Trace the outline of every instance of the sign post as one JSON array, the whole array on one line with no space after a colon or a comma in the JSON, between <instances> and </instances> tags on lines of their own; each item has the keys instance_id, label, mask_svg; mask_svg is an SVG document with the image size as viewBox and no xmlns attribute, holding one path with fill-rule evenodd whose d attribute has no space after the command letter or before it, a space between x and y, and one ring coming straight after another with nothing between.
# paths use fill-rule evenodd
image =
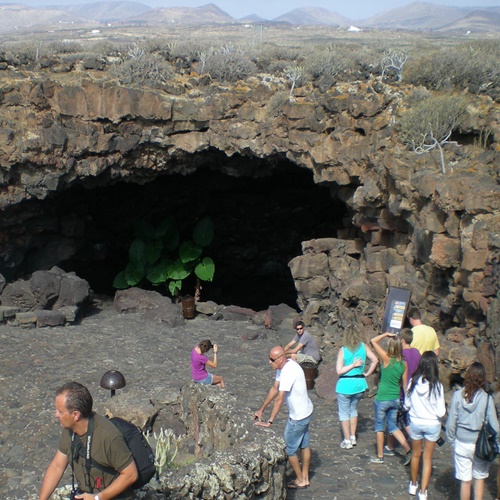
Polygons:
<instances>
[{"instance_id":1,"label":"sign post","mask_svg":"<svg viewBox=\"0 0 500 500\"><path fill-rule=\"evenodd\" d=\"M403 327L411 296L411 291L403 288L391 287L387 298L383 321L382 330L383 333L388 332L398 334Z\"/></svg>"}]
</instances>

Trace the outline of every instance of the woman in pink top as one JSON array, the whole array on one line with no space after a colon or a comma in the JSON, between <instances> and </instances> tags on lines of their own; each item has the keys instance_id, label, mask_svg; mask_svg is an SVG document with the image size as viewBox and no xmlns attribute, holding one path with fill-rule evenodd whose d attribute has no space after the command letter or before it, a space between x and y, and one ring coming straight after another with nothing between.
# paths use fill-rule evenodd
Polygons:
<instances>
[{"instance_id":1,"label":"woman in pink top","mask_svg":"<svg viewBox=\"0 0 500 500\"><path fill-rule=\"evenodd\" d=\"M213 343L209 340L203 340L192 350L191 357L192 379L193 377L194 382L209 385L217 385L223 388L224 384L223 378L220 376L211 374L207 372L206 367L217 368L217 357L218 345ZM214 353L213 361L210 361L205 355L213 346Z\"/></svg>"}]
</instances>

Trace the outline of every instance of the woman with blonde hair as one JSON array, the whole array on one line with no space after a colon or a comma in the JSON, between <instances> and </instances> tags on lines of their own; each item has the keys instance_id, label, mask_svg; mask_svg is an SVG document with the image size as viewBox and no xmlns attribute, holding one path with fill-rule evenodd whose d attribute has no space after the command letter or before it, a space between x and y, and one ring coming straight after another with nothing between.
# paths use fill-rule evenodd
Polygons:
<instances>
[{"instance_id":1,"label":"woman with blonde hair","mask_svg":"<svg viewBox=\"0 0 500 500\"><path fill-rule=\"evenodd\" d=\"M474 362L467 370L464 377L464 387L453 394L446 426L446 433L448 441L453 444L454 450L455 477L461 481L460 500L467 500L471 498L472 483L474 479L474 500L482 500L484 493L484 481L489 475L490 462L482 460L475 456L475 446L484 418L488 421L495 432L499 433L499 426L493 400L485 391L487 380L484 366L478 362Z\"/></svg>"},{"instance_id":2,"label":"woman with blonde hair","mask_svg":"<svg viewBox=\"0 0 500 500\"><path fill-rule=\"evenodd\" d=\"M356 432L358 419L357 406L368 386L365 378L373 373L378 363L378 359L373 352L362 340L359 330L354 325L345 329L343 346L339 350L336 366L336 370L339 377L336 388L339 418L341 424L344 439L339 447L349 449L356 445ZM365 373L366 357L370 360L370 368Z\"/></svg>"},{"instance_id":3,"label":"woman with blonde hair","mask_svg":"<svg viewBox=\"0 0 500 500\"><path fill-rule=\"evenodd\" d=\"M401 444L407 455L403 465L408 465L411 460L411 449L403 433L397 426L397 413L399 406L400 386L407 387L407 365L403 358L401 340L394 334L386 332L371 339L371 343L377 355L380 359L380 369L381 375L378 390L374 400L375 414L375 426L377 450L377 456L371 458L371 463L384 463L384 435L386 424L388 432ZM380 344L381 340L389 337L386 351Z\"/></svg>"}]
</instances>

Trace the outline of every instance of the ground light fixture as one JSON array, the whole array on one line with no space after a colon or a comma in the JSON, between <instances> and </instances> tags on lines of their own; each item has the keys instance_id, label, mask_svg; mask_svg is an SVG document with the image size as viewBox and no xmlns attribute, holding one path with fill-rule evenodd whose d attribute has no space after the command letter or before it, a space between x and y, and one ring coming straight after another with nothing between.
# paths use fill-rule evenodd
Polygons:
<instances>
[{"instance_id":1,"label":"ground light fixture","mask_svg":"<svg viewBox=\"0 0 500 500\"><path fill-rule=\"evenodd\" d=\"M110 370L105 373L102 377L100 383L100 387L107 389L111 391L111 396L112 398L115 394L116 389L120 389L126 386L126 382L124 377L122 373L116 370Z\"/></svg>"}]
</instances>

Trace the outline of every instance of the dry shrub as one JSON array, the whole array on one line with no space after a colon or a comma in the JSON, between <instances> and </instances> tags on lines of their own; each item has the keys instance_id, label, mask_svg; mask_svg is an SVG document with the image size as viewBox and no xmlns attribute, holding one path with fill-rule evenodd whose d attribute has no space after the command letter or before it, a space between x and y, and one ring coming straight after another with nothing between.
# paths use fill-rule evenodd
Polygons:
<instances>
[{"instance_id":1,"label":"dry shrub","mask_svg":"<svg viewBox=\"0 0 500 500\"><path fill-rule=\"evenodd\" d=\"M269 116L276 117L282 114L283 108L290 100L290 96L289 92L278 92L273 95L269 101L268 108L267 108Z\"/></svg>"},{"instance_id":2,"label":"dry shrub","mask_svg":"<svg viewBox=\"0 0 500 500\"><path fill-rule=\"evenodd\" d=\"M8 47L5 51L2 56L2 60L13 66L19 66L29 64L37 60L37 55L40 51L34 43L20 43L18 44L14 44Z\"/></svg>"},{"instance_id":3,"label":"dry shrub","mask_svg":"<svg viewBox=\"0 0 500 500\"><path fill-rule=\"evenodd\" d=\"M326 46L319 46L310 51L303 63L306 71L312 80L314 80L323 76L331 76L346 81L352 78L356 79L360 77L361 72L368 74L380 73L380 66L378 62L381 57L378 46L374 48L365 45L351 44L333 43Z\"/></svg>"},{"instance_id":4,"label":"dry shrub","mask_svg":"<svg viewBox=\"0 0 500 500\"><path fill-rule=\"evenodd\" d=\"M405 111L400 120L398 125L401 141L412 149L434 144L434 140L441 142L453 131L459 129L465 118L467 113L467 105L463 98L460 97L444 96L429 97L409 108Z\"/></svg>"},{"instance_id":5,"label":"dry shrub","mask_svg":"<svg viewBox=\"0 0 500 500\"><path fill-rule=\"evenodd\" d=\"M47 50L50 54L54 55L67 54L71 54L80 53L84 51L83 47L79 43L72 41L57 41L49 44Z\"/></svg>"},{"instance_id":6,"label":"dry shrub","mask_svg":"<svg viewBox=\"0 0 500 500\"><path fill-rule=\"evenodd\" d=\"M208 54L200 54L200 59L198 71L201 73L208 73L214 79L223 82L233 82L240 80L257 73L257 67L246 54L242 51L231 46L225 46L218 49L211 49Z\"/></svg>"},{"instance_id":7,"label":"dry shrub","mask_svg":"<svg viewBox=\"0 0 500 500\"><path fill-rule=\"evenodd\" d=\"M436 48L420 52L418 57L410 59L405 70L405 81L417 85L422 85L430 89L466 88L471 85L484 88L490 85L500 85L500 68L498 64L500 57L500 41L472 41L462 43L457 46Z\"/></svg>"},{"instance_id":8,"label":"dry shrub","mask_svg":"<svg viewBox=\"0 0 500 500\"><path fill-rule=\"evenodd\" d=\"M120 53L120 47L116 44L114 44L106 40L102 40L97 42L92 45L90 51L102 57L118 57Z\"/></svg>"},{"instance_id":9,"label":"dry shrub","mask_svg":"<svg viewBox=\"0 0 500 500\"><path fill-rule=\"evenodd\" d=\"M299 49L272 44L263 44L256 48L253 52L252 60L256 65L259 71L263 73L274 74L279 74L285 70L289 66L291 62L302 60L303 55Z\"/></svg>"},{"instance_id":10,"label":"dry shrub","mask_svg":"<svg viewBox=\"0 0 500 500\"><path fill-rule=\"evenodd\" d=\"M113 65L111 71L114 76L123 84L147 85L158 88L163 86L173 75L173 71L170 65L160 55L148 53L144 53L135 57L130 57L126 60Z\"/></svg>"},{"instance_id":11,"label":"dry shrub","mask_svg":"<svg viewBox=\"0 0 500 500\"><path fill-rule=\"evenodd\" d=\"M408 107L415 106L419 104L423 101L431 97L431 92L423 86L419 86L411 91L406 98L406 103Z\"/></svg>"},{"instance_id":12,"label":"dry shrub","mask_svg":"<svg viewBox=\"0 0 500 500\"><path fill-rule=\"evenodd\" d=\"M353 65L353 56L345 50L321 50L317 49L312 51L308 58L304 62L304 66L305 70L310 76L314 80L322 76L336 76L343 73L348 69L352 69Z\"/></svg>"}]
</instances>

